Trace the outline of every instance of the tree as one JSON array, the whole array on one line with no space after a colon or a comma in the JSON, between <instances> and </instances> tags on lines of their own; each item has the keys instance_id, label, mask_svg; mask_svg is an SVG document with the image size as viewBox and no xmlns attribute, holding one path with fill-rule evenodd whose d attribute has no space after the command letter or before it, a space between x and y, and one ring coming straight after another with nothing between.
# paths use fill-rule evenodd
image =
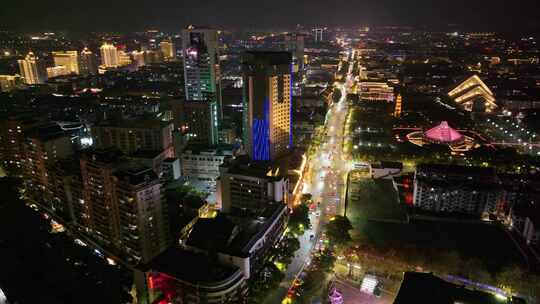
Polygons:
<instances>
[{"instance_id":1,"label":"tree","mask_svg":"<svg viewBox=\"0 0 540 304\"><path fill-rule=\"evenodd\" d=\"M305 229L307 229L311 227L309 216L309 207L304 204L299 204L293 208L292 213L290 216L288 226L290 231L296 235L302 235Z\"/></svg>"},{"instance_id":2,"label":"tree","mask_svg":"<svg viewBox=\"0 0 540 304\"><path fill-rule=\"evenodd\" d=\"M353 228L348 218L344 216L336 216L327 224L327 235L331 243L335 245L345 245L352 240L349 231L353 229Z\"/></svg>"}]
</instances>

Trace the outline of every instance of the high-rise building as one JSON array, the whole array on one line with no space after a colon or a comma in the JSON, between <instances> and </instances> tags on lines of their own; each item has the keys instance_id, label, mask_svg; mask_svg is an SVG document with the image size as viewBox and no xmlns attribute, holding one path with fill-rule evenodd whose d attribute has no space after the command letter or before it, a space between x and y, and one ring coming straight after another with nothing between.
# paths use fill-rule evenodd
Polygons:
<instances>
[{"instance_id":1,"label":"high-rise building","mask_svg":"<svg viewBox=\"0 0 540 304\"><path fill-rule=\"evenodd\" d=\"M212 117L215 120L211 123L218 129L222 115L221 97L220 86L220 71L218 47L218 38L217 31L212 29L198 28L191 26L183 31L182 36L184 63L184 72L186 100L207 100L211 102L213 110L217 114Z\"/></svg>"},{"instance_id":2,"label":"high-rise building","mask_svg":"<svg viewBox=\"0 0 540 304\"><path fill-rule=\"evenodd\" d=\"M132 62L130 54L122 50L121 50L119 51L118 52L118 60L119 66L123 66L130 65Z\"/></svg>"},{"instance_id":3,"label":"high-rise building","mask_svg":"<svg viewBox=\"0 0 540 304\"><path fill-rule=\"evenodd\" d=\"M81 198L74 202L74 213L77 226L104 248L114 252L131 264L145 263L164 250L169 242L168 222L163 201L163 189L156 174L149 168L135 166L124 160L119 153L112 150L87 151L82 157L80 163L83 189Z\"/></svg>"},{"instance_id":4,"label":"high-rise building","mask_svg":"<svg viewBox=\"0 0 540 304\"><path fill-rule=\"evenodd\" d=\"M0 158L2 167L7 170L11 174L17 174L22 172L25 161L24 150L24 139L25 141L24 133L31 128L39 124L32 112L27 114L16 115L5 117L0 117Z\"/></svg>"},{"instance_id":5,"label":"high-rise building","mask_svg":"<svg viewBox=\"0 0 540 304\"><path fill-rule=\"evenodd\" d=\"M52 52L54 62L55 66L65 66L68 73L73 74L79 74L80 72L79 65L78 52L76 51L66 51L62 52Z\"/></svg>"},{"instance_id":6,"label":"high-rise building","mask_svg":"<svg viewBox=\"0 0 540 304\"><path fill-rule=\"evenodd\" d=\"M41 59L35 56L33 52L29 52L25 58L26 59L18 60L18 63L21 75L24 79L25 83L30 85L39 84L43 84L47 79L46 69Z\"/></svg>"},{"instance_id":7,"label":"high-rise building","mask_svg":"<svg viewBox=\"0 0 540 304\"><path fill-rule=\"evenodd\" d=\"M182 100L175 104L174 111L174 119L178 127L186 138L188 142L209 145L213 145L217 144L219 135L217 125L215 124L217 113L215 107L215 102L207 100L191 101Z\"/></svg>"},{"instance_id":8,"label":"high-rise building","mask_svg":"<svg viewBox=\"0 0 540 304\"><path fill-rule=\"evenodd\" d=\"M104 43L100 48L102 65L107 68L112 68L117 67L120 65L120 61L119 54L117 48L113 45L108 43Z\"/></svg>"},{"instance_id":9,"label":"high-rise building","mask_svg":"<svg viewBox=\"0 0 540 304\"><path fill-rule=\"evenodd\" d=\"M415 174L414 185L413 204L415 208L440 213L450 213L467 214L480 216L484 213L489 213L494 211L500 196L500 183L493 168L473 167L427 164L422 164L417 166Z\"/></svg>"},{"instance_id":10,"label":"high-rise building","mask_svg":"<svg viewBox=\"0 0 540 304\"><path fill-rule=\"evenodd\" d=\"M167 60L174 60L176 57L176 50L175 46L172 42L167 40L164 40L160 42L160 48L164 59Z\"/></svg>"},{"instance_id":11,"label":"high-rise building","mask_svg":"<svg viewBox=\"0 0 540 304\"><path fill-rule=\"evenodd\" d=\"M291 119L292 105L292 100L291 84L292 80L291 69L291 54L287 52L247 52L243 59L243 78L244 86L243 90L244 142L245 149L253 160L273 160L287 153L292 145Z\"/></svg>"},{"instance_id":12,"label":"high-rise building","mask_svg":"<svg viewBox=\"0 0 540 304\"><path fill-rule=\"evenodd\" d=\"M80 62L79 66L80 74L85 75L93 75L97 74L97 70L98 70L96 62L96 57L88 48L84 48L81 52L80 57Z\"/></svg>"},{"instance_id":13,"label":"high-rise building","mask_svg":"<svg viewBox=\"0 0 540 304\"><path fill-rule=\"evenodd\" d=\"M137 67L141 67L145 65L145 52L143 51L133 51L131 54L133 58L133 61L136 63Z\"/></svg>"},{"instance_id":14,"label":"high-rise building","mask_svg":"<svg viewBox=\"0 0 540 304\"><path fill-rule=\"evenodd\" d=\"M28 197L38 204L50 210L55 210L54 203L52 199L51 186L50 166L60 159L66 158L72 155L74 151L70 136L57 125L47 125L33 128L25 132L25 139L23 143L25 159L25 169L23 175L25 178L26 188L28 192Z\"/></svg>"},{"instance_id":15,"label":"high-rise building","mask_svg":"<svg viewBox=\"0 0 540 304\"><path fill-rule=\"evenodd\" d=\"M245 156L238 158L231 162L223 164L220 168L220 176L217 185L217 194L218 204L223 212L240 211L250 213L255 213L267 207L269 204L278 203L288 204L289 190L289 182L288 178L280 174L279 169L265 162L252 162Z\"/></svg>"}]
</instances>

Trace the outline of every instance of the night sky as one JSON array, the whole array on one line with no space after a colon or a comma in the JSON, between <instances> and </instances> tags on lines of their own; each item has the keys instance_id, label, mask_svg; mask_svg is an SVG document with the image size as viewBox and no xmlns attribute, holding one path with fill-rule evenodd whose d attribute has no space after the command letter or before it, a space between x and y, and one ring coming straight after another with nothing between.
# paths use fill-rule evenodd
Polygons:
<instances>
[{"instance_id":1,"label":"night sky","mask_svg":"<svg viewBox=\"0 0 540 304\"><path fill-rule=\"evenodd\" d=\"M5 0L0 7L0 27L25 30L63 29L74 30L137 30L153 27L175 30L189 23L204 25L251 28L271 28L278 29L292 26L298 23L309 25L319 24L352 26L365 24L382 25L441 26L449 24L457 24L466 29L514 31L513 30L536 30L540 28L540 0L467 0L306 0L194 0L190 1L168 0Z\"/></svg>"}]
</instances>

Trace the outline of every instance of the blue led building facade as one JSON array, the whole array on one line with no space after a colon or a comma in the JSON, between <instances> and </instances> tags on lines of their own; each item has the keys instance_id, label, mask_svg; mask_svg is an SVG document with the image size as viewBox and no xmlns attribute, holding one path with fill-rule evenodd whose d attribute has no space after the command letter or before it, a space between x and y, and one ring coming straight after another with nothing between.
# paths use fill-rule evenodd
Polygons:
<instances>
[{"instance_id":1,"label":"blue led building facade","mask_svg":"<svg viewBox=\"0 0 540 304\"><path fill-rule=\"evenodd\" d=\"M292 58L291 52L247 52L243 57L243 76L244 80L243 103L244 114L243 127L243 140L244 146L251 159L262 161L274 160L287 154L291 148L292 140L291 124L292 102L292 74L291 70Z\"/></svg>"}]
</instances>

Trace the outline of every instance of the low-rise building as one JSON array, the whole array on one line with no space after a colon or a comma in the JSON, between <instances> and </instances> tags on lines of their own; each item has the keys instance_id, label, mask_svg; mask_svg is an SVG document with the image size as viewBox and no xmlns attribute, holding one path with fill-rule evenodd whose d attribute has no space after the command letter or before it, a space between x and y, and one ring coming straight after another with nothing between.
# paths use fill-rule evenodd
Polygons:
<instances>
[{"instance_id":1,"label":"low-rise building","mask_svg":"<svg viewBox=\"0 0 540 304\"><path fill-rule=\"evenodd\" d=\"M188 146L181 154L181 162L182 176L190 178L196 178L201 180L214 181L219 177L220 173L219 168L225 161L233 157L232 147L223 147L193 146Z\"/></svg>"}]
</instances>

